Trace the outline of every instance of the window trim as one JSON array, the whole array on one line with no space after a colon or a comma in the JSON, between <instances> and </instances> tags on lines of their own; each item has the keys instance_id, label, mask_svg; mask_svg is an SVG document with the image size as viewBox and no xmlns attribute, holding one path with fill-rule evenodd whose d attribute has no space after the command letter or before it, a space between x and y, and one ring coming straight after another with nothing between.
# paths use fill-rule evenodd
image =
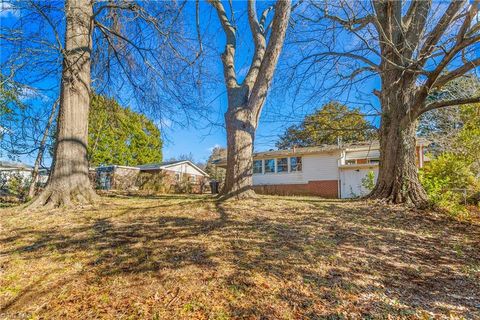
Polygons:
<instances>
[{"instance_id":1,"label":"window trim","mask_svg":"<svg viewBox=\"0 0 480 320\"><path fill-rule=\"evenodd\" d=\"M263 173L266 174L276 174L276 158L270 158L268 159L264 159L263 162ZM266 171L267 165L266 166L267 161L269 161L272 160L273 162L273 171Z\"/></svg>"},{"instance_id":2,"label":"window trim","mask_svg":"<svg viewBox=\"0 0 480 320\"><path fill-rule=\"evenodd\" d=\"M264 160L262 159L256 159L258 160L253 160L252 172L254 175L258 175L263 174L265 173L264 166ZM255 163L256 161L260 161L261 165L260 163L260 172L255 172Z\"/></svg>"},{"instance_id":3,"label":"window trim","mask_svg":"<svg viewBox=\"0 0 480 320\"><path fill-rule=\"evenodd\" d=\"M289 173L294 173L303 172L303 157L299 156L294 156L296 157L289 157L288 166ZM296 160L296 162L295 164L297 169L296 170L292 170L292 166L291 162L292 160L290 159L295 159L300 159L301 168L302 169L298 170L298 161Z\"/></svg>"},{"instance_id":4,"label":"window trim","mask_svg":"<svg viewBox=\"0 0 480 320\"><path fill-rule=\"evenodd\" d=\"M275 161L276 162L275 165L275 172L278 174L282 174L289 173L289 157L283 157L279 158L276 158ZM287 163L285 164L287 164L286 171L282 171L280 173L278 170L278 161L281 159L286 159Z\"/></svg>"}]
</instances>

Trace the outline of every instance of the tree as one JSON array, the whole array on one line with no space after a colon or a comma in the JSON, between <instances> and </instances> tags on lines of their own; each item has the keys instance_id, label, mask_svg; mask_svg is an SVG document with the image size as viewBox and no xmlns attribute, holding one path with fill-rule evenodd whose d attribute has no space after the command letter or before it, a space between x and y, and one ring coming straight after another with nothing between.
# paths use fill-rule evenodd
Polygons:
<instances>
[{"instance_id":1,"label":"tree","mask_svg":"<svg viewBox=\"0 0 480 320\"><path fill-rule=\"evenodd\" d=\"M225 159L227 154L227 150L226 148L218 147L214 147L207 161L206 165L205 170L210 177L211 179L216 180L222 183L225 180L226 170L223 168L218 167L215 163L215 160L224 159Z\"/></svg>"},{"instance_id":2,"label":"tree","mask_svg":"<svg viewBox=\"0 0 480 320\"><path fill-rule=\"evenodd\" d=\"M345 143L372 140L375 136L375 129L367 122L358 108L351 109L345 105L335 102L330 102L310 115L307 115L300 125L291 125L280 137L275 146L280 149L289 149L295 146L301 147L314 146L324 144L336 144L340 141Z\"/></svg>"},{"instance_id":3,"label":"tree","mask_svg":"<svg viewBox=\"0 0 480 320\"><path fill-rule=\"evenodd\" d=\"M13 80L53 101L60 95L59 115L56 123L57 136L51 175L45 192L30 204L30 208L42 206L52 207L92 202L95 197L85 176L88 171L88 163L84 157L87 148L86 134L88 126L88 110L91 83L90 79L94 78L95 92L110 92L124 101L135 101L138 106L161 117L166 113L172 115L177 105L171 103L172 98L182 103L182 111L187 110L188 93L183 90L191 75L188 71L196 55L183 31L177 22L181 12L176 3L147 1L139 3L132 1L87 1L72 0L64 2L12 1L10 8L20 14L2 25L2 48L8 48L2 52L2 73L11 73ZM17 127L20 133L33 131L25 125L23 119L19 119ZM24 140L14 137L16 142L27 148L33 146L24 146ZM41 134L35 134L35 142L39 142Z\"/></svg>"},{"instance_id":4,"label":"tree","mask_svg":"<svg viewBox=\"0 0 480 320\"><path fill-rule=\"evenodd\" d=\"M314 24L317 31L323 32L321 39L316 39L312 46L322 44L321 51L306 50L299 64L316 65L327 75L335 67L337 79L327 83L330 88L334 87L343 91L374 76L379 76L380 88L372 92L379 98L381 109L381 121L379 131L381 152L379 173L377 183L369 197L373 199L382 199L392 203L411 203L418 207L426 207L427 195L419 182L415 161L415 144L418 118L424 113L440 108L480 101L480 96L474 96L432 101L427 99L433 91L440 89L452 80L478 68L480 61L478 54L478 43L480 39L480 23L478 19L479 1L455 1L433 5L431 1L401 1L385 0L368 3L343 1L323 3L312 2L309 9L303 13L307 25ZM298 71L313 72L307 68Z\"/></svg>"},{"instance_id":5,"label":"tree","mask_svg":"<svg viewBox=\"0 0 480 320\"><path fill-rule=\"evenodd\" d=\"M89 203L95 200L97 196L92 187L88 175L87 145L88 141L88 119L91 90L91 72L90 67L91 63L90 56L92 48L93 14L93 2L80 0L66 0L65 5L66 22L65 43L65 48L62 73L59 114L57 124L56 140L53 163L48 183L44 191L31 203L29 207L48 206L46 207L68 206L72 204L72 200L82 203Z\"/></svg>"},{"instance_id":6,"label":"tree","mask_svg":"<svg viewBox=\"0 0 480 320\"><path fill-rule=\"evenodd\" d=\"M30 199L34 197L36 193L36 187L39 175L40 166L43 159L44 152L46 148L47 140L49 136L49 133L54 121L56 114L58 103L58 99L53 105L46 125L44 130L43 135L38 148L38 151L34 166L32 171L30 184L29 186L27 198Z\"/></svg>"},{"instance_id":7,"label":"tree","mask_svg":"<svg viewBox=\"0 0 480 320\"><path fill-rule=\"evenodd\" d=\"M419 120L418 135L430 140L430 144L428 148L430 153L436 156L448 151L453 151L458 148L457 137L466 123L471 123L475 118L474 114L466 112L473 107L469 105L459 106L451 106L433 110L422 115ZM438 101L446 98L451 99L459 98L463 96L472 96L480 94L480 82L478 78L464 76L453 80L448 83L440 90L436 90L427 98L432 101Z\"/></svg>"},{"instance_id":8,"label":"tree","mask_svg":"<svg viewBox=\"0 0 480 320\"><path fill-rule=\"evenodd\" d=\"M162 158L162 141L160 131L151 120L144 115L135 112L127 108L122 108L115 99L110 99L104 96L93 95L89 117L88 156L90 165L97 166L103 164L107 164L128 165L132 166L149 163L161 162Z\"/></svg>"},{"instance_id":9,"label":"tree","mask_svg":"<svg viewBox=\"0 0 480 320\"><path fill-rule=\"evenodd\" d=\"M258 20L255 0L249 0L247 5L249 26L252 34L254 45L254 51L249 70L243 81L239 82L236 71L235 55L237 44L237 34L234 20L228 18L224 7L219 0L210 0L211 4L215 9L226 37L225 49L221 57L223 65L225 85L227 90L228 106L225 116L225 122L227 134L227 168L225 184L223 190L225 198L230 197L241 198L252 197L256 194L252 189L252 162L254 138L259 119L283 45L288 25L291 8L290 0L277 1L274 7L267 7L263 12L260 20ZM274 8L274 16L270 23L267 20L268 13Z\"/></svg>"}]
</instances>

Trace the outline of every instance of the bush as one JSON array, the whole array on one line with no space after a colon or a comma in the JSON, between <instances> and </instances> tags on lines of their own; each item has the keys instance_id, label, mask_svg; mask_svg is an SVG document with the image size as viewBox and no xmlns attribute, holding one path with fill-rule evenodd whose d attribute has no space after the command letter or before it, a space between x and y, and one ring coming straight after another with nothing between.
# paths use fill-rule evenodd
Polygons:
<instances>
[{"instance_id":1,"label":"bush","mask_svg":"<svg viewBox=\"0 0 480 320\"><path fill-rule=\"evenodd\" d=\"M362 186L369 191L372 191L375 186L375 175L373 171L369 171L362 180Z\"/></svg>"},{"instance_id":2,"label":"bush","mask_svg":"<svg viewBox=\"0 0 480 320\"><path fill-rule=\"evenodd\" d=\"M150 191L158 193L170 193L171 186L170 177L163 172L147 173L149 172L143 172L138 175L137 179L136 184L140 190Z\"/></svg>"},{"instance_id":3,"label":"bush","mask_svg":"<svg viewBox=\"0 0 480 320\"><path fill-rule=\"evenodd\" d=\"M183 174L179 181L176 182L175 187L175 192L178 193L188 193L186 194L192 193L193 189L193 185L188 176L184 175Z\"/></svg>"},{"instance_id":4,"label":"bush","mask_svg":"<svg viewBox=\"0 0 480 320\"><path fill-rule=\"evenodd\" d=\"M465 198L463 194L464 190L471 193L479 192L480 188L480 183L470 168L471 164L462 157L452 153L444 153L426 165L420 172L420 179L433 205L434 205L454 215L464 215L468 213L465 206Z\"/></svg>"},{"instance_id":5,"label":"bush","mask_svg":"<svg viewBox=\"0 0 480 320\"><path fill-rule=\"evenodd\" d=\"M29 179L24 177L19 173L10 173L12 174L5 175L0 178L2 180L1 185L2 183L2 188L8 196L13 196L23 201L26 198L30 181Z\"/></svg>"}]
</instances>

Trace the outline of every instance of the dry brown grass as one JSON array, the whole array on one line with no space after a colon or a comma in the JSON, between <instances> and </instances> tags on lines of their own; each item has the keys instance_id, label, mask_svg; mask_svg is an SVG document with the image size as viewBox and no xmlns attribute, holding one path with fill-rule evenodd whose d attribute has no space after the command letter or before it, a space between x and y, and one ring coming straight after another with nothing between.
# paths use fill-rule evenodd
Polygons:
<instances>
[{"instance_id":1,"label":"dry brown grass","mask_svg":"<svg viewBox=\"0 0 480 320\"><path fill-rule=\"evenodd\" d=\"M147 198L104 198L105 203L95 209L28 213L1 208L0 261L0 318L89 319L281 319L440 318L480 318L480 225L460 223L434 213L416 212L359 202L331 201L309 198L265 197L252 201L217 203L209 197L193 196L162 196Z\"/></svg>"}]
</instances>

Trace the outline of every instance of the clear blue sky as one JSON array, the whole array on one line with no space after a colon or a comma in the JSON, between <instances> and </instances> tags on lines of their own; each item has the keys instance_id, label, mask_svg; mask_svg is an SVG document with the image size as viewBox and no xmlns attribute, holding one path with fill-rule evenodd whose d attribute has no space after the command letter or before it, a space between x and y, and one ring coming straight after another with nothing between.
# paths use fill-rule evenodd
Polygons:
<instances>
[{"instance_id":1,"label":"clear blue sky","mask_svg":"<svg viewBox=\"0 0 480 320\"><path fill-rule=\"evenodd\" d=\"M165 139L163 151L164 159L175 157L179 155L192 153L196 161L206 161L213 147L226 145L226 138L223 126L223 113L226 109L226 103L225 88L223 83L222 68L219 54L223 51L225 38L215 13L206 3L202 3L201 12L201 29L204 40L209 46L208 60L205 64L209 69L210 73L215 79L215 86L210 85L203 93L202 105L208 104L208 112L202 117L195 118L195 112L190 113L190 125L176 123L168 117L152 120L162 124ZM378 87L378 80L374 79L365 83L361 89L355 89L351 92L339 94L335 93L317 94L314 99L309 100L310 96L304 93L295 94L287 91L280 77L285 77L288 59L296 52L287 46L283 53L279 71L263 111L255 143L255 149L259 151L274 148L276 138L287 126L301 121L304 115L314 110L330 100L348 101L348 106L365 108L365 112L371 112L372 106L364 106L365 102L373 104L374 108L378 103L375 97L370 94L374 87ZM244 12L247 3L240 1L234 1L234 9L238 26L237 72L241 75L245 75L251 58L252 51L251 36ZM58 93L59 72L35 83L36 88L44 89L53 87L58 89L50 90L40 90L37 95L26 95L24 101L41 114L45 114L48 110L48 106ZM0 13L1 25L8 25L16 22L22 12L12 10L6 4L2 4L3 9ZM185 17L192 22L187 23L187 32L190 36L194 36L196 31L195 26L194 2L187 3ZM63 32L61 12L52 12L53 19L58 21L59 31ZM33 156L24 155L19 159L30 164L34 162ZM2 67L10 52L3 49L1 53ZM33 22L25 27L30 32L35 31L39 26ZM55 39L51 31L45 30L47 40L54 43ZM259 2L259 12L269 2ZM132 109L141 109L141 106L131 104ZM378 124L378 118L369 118L373 123ZM123 92L116 93L121 97ZM2 74L7 71L2 69ZM0 155L5 158L6 154Z\"/></svg>"}]
</instances>

